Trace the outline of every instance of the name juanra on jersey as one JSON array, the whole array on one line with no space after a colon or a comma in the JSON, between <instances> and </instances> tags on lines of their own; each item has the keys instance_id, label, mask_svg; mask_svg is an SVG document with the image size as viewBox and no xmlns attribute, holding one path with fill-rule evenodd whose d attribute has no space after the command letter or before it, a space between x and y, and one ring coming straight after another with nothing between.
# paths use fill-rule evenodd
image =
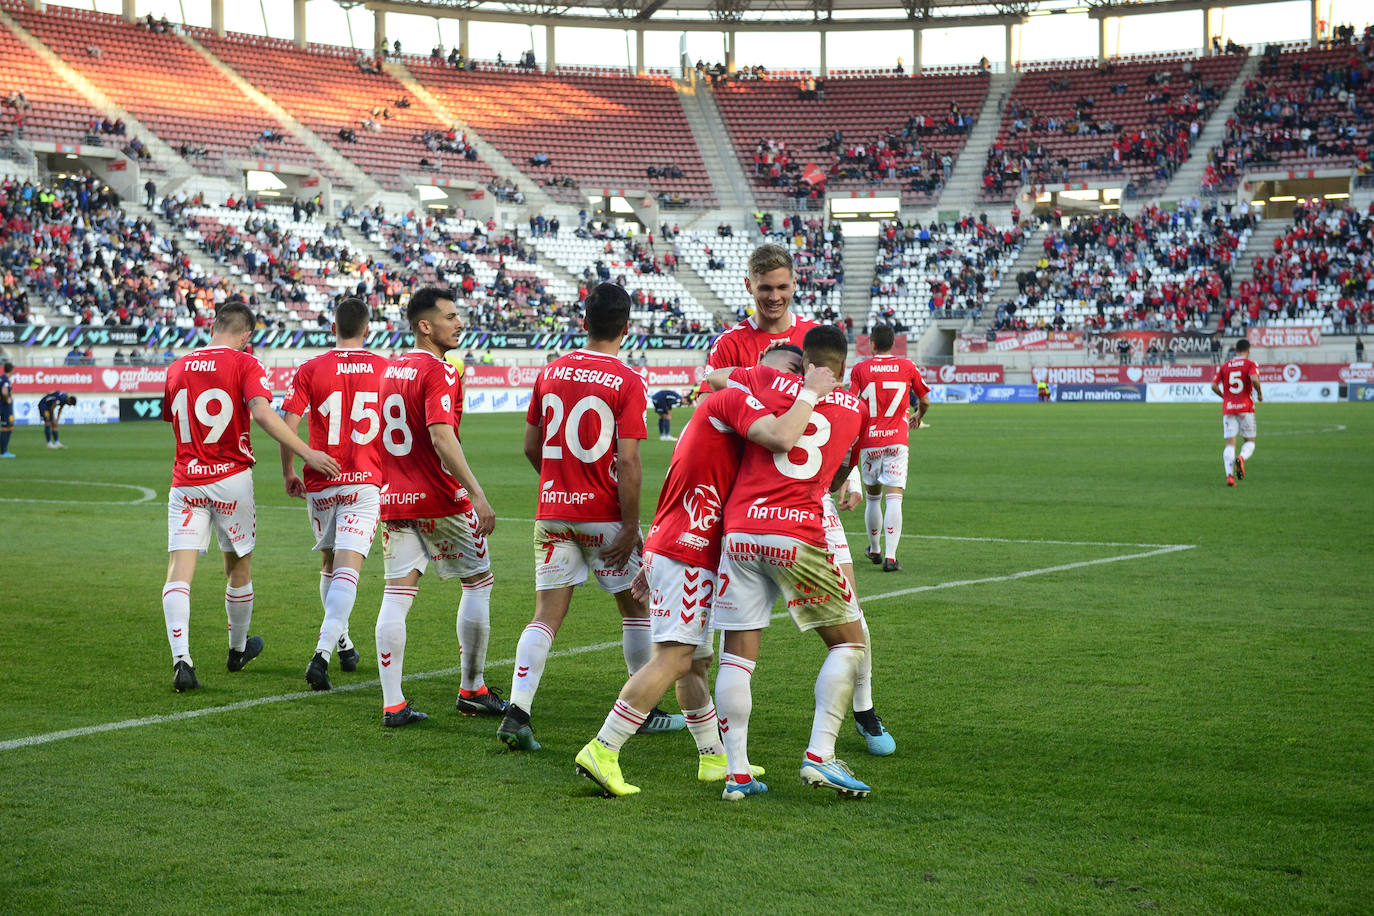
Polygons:
<instances>
[{"instance_id":1,"label":"name juanra on jersey","mask_svg":"<svg viewBox=\"0 0 1374 916\"><path fill-rule=\"evenodd\" d=\"M373 374L373 366L369 363L338 363L336 366L336 375L365 373L368 374Z\"/></svg>"}]
</instances>

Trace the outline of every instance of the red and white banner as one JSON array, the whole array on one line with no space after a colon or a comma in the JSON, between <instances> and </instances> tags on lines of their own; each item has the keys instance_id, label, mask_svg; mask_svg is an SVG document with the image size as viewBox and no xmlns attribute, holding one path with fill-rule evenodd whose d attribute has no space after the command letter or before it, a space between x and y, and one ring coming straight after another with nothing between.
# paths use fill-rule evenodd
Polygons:
<instances>
[{"instance_id":1,"label":"red and white banner","mask_svg":"<svg viewBox=\"0 0 1374 916\"><path fill-rule=\"evenodd\" d=\"M1085 366L1035 367L1031 373L1033 381L1054 384L1115 384L1204 383L1210 386L1218 367L1206 364L1173 366ZM1359 381L1367 376L1374 381L1374 367L1336 364L1290 364L1259 364L1259 374L1262 383L1330 382Z\"/></svg>"},{"instance_id":2,"label":"red and white banner","mask_svg":"<svg viewBox=\"0 0 1374 916\"><path fill-rule=\"evenodd\" d=\"M479 365L464 368L464 385L471 388L525 388L532 387L544 366L501 366ZM651 388L688 388L699 384L709 371L705 365L677 365L673 366L650 366L636 370Z\"/></svg>"},{"instance_id":3,"label":"red and white banner","mask_svg":"<svg viewBox=\"0 0 1374 916\"><path fill-rule=\"evenodd\" d=\"M1002 384L1004 380L1004 367L1000 365L948 365L919 367L927 384Z\"/></svg>"},{"instance_id":4,"label":"red and white banner","mask_svg":"<svg viewBox=\"0 0 1374 916\"><path fill-rule=\"evenodd\" d=\"M58 389L74 393L161 394L165 388L167 366L111 367L19 367L10 375L15 393L46 393ZM274 391L285 391L295 374L295 367L272 367L267 369L268 386Z\"/></svg>"},{"instance_id":5,"label":"red and white banner","mask_svg":"<svg viewBox=\"0 0 1374 916\"><path fill-rule=\"evenodd\" d=\"M973 333L961 333L956 337L954 349L955 353L1023 351L1067 351L1084 349L1084 337L1082 331L1054 331L1035 330L1016 332L996 332L995 340L989 343L985 334Z\"/></svg>"},{"instance_id":6,"label":"red and white banner","mask_svg":"<svg viewBox=\"0 0 1374 916\"><path fill-rule=\"evenodd\" d=\"M1321 342L1321 328L1314 326L1282 327L1257 326L1248 330L1245 335L1253 347L1302 347L1319 346Z\"/></svg>"}]
</instances>

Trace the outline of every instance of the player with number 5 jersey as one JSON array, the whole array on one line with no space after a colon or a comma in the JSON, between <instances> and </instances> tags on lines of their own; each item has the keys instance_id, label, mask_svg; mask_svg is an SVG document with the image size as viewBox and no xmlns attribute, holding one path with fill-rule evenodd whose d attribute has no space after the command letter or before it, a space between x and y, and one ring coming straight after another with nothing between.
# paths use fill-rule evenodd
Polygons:
<instances>
[{"instance_id":1,"label":"player with number 5 jersey","mask_svg":"<svg viewBox=\"0 0 1374 916\"><path fill-rule=\"evenodd\" d=\"M417 593L420 578L432 562L440 580L458 577L464 588L457 615L461 678L457 710L466 715L504 714L506 704L484 684L484 666L490 631L490 600L493 583L486 537L494 528L495 515L468 464L458 434L464 404L460 371L444 360L444 353L456 347L462 324L452 291L427 286L412 294L406 310L417 346L388 365L380 386L384 486L381 512L384 523L385 590L375 632L383 700L383 724L388 727L404 726L428 718L406 703L401 686L406 637L406 616Z\"/></svg>"},{"instance_id":2,"label":"player with number 5 jersey","mask_svg":"<svg viewBox=\"0 0 1374 916\"><path fill-rule=\"evenodd\" d=\"M297 371L283 403L284 421L295 430L302 415L308 415L309 442L336 458L342 466L339 475L327 479L307 467L303 480L295 474L291 452L284 446L280 449L286 494L306 499L315 548L322 556L320 591L324 613L316 648L304 676L314 690L331 689L328 671L331 654L337 647L341 668L348 673L357 669L359 654L348 635L348 625L355 600L362 565L371 548L379 518L381 484L379 386L389 360L362 347L371 313L363 300L349 296L336 305L334 325L337 347L302 364Z\"/></svg>"},{"instance_id":3,"label":"player with number 5 jersey","mask_svg":"<svg viewBox=\"0 0 1374 916\"><path fill-rule=\"evenodd\" d=\"M262 637L248 635L253 606L251 559L255 544L256 522L252 470L254 462L249 431L250 417L324 479L335 476L341 468L334 458L305 444L270 407L272 397L261 362L244 352L255 325L255 315L242 301L230 300L217 310L209 345L177 360L168 368L163 403L163 419L171 424L176 440L173 480L168 503L168 572L162 595L164 619L174 664L173 688L180 692L200 687L189 648L190 586L199 554L206 552L213 531L223 554L227 580L225 599L229 633L228 671L237 672L262 651Z\"/></svg>"},{"instance_id":4,"label":"player with number 5 jersey","mask_svg":"<svg viewBox=\"0 0 1374 916\"><path fill-rule=\"evenodd\" d=\"M1241 339L1235 346L1236 356L1222 365L1214 377L1211 388L1223 401L1223 436L1228 441L1222 453L1227 486L1235 487L1237 479L1245 479L1247 463L1254 453L1256 436L1255 401L1263 401L1263 393L1257 364L1249 358L1250 345L1247 339ZM1243 441L1237 454L1236 441L1238 437Z\"/></svg>"}]
</instances>

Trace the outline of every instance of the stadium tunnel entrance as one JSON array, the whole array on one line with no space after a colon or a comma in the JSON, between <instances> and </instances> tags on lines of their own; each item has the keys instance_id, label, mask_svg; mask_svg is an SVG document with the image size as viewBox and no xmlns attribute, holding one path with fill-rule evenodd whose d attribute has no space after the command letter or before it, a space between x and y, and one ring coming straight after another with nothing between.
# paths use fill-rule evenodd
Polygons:
<instances>
[{"instance_id":1,"label":"stadium tunnel entrance","mask_svg":"<svg viewBox=\"0 0 1374 916\"><path fill-rule=\"evenodd\" d=\"M875 237L879 234L881 221L896 219L901 207L900 196L875 196L870 194L865 196L852 195L828 197L827 208L832 221L843 223L843 235L850 238Z\"/></svg>"},{"instance_id":2,"label":"stadium tunnel entrance","mask_svg":"<svg viewBox=\"0 0 1374 916\"><path fill-rule=\"evenodd\" d=\"M1312 170L1253 175L1247 175L1241 186L1240 199L1257 211L1257 215L1265 219L1290 219L1298 203L1312 199L1344 201L1350 199L1351 177L1350 172Z\"/></svg>"}]
</instances>

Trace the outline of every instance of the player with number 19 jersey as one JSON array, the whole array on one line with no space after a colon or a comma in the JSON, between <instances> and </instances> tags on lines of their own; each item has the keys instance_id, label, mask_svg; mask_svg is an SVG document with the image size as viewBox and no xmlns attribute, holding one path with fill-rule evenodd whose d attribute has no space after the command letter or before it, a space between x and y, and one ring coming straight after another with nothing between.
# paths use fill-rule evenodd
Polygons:
<instances>
[{"instance_id":1,"label":"player with number 19 jersey","mask_svg":"<svg viewBox=\"0 0 1374 916\"><path fill-rule=\"evenodd\" d=\"M255 462L251 447L249 401L256 397L272 398L264 366L252 355L226 347L209 347L196 350L172 363L167 372L162 409L162 419L172 424L176 442L173 476L173 487L192 486L215 482L252 468Z\"/></svg>"}]
</instances>

